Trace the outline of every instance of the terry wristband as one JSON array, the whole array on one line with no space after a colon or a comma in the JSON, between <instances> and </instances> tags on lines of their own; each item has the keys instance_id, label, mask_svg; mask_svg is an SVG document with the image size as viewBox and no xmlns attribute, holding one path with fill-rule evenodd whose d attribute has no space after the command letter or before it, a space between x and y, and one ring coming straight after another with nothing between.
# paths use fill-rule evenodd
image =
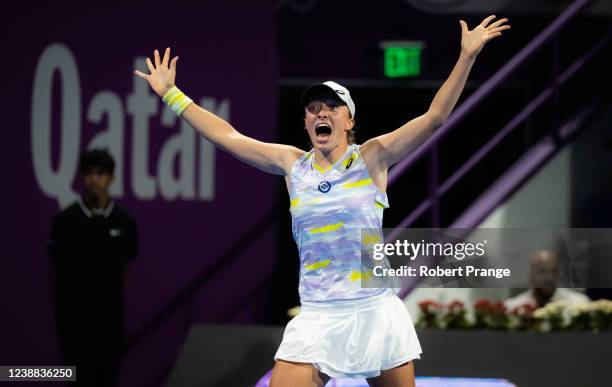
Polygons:
<instances>
[{"instance_id":1,"label":"terry wristband","mask_svg":"<svg viewBox=\"0 0 612 387\"><path fill-rule=\"evenodd\" d=\"M193 101L175 86L172 86L164 95L162 99L164 103L166 103L177 116L180 116L183 112Z\"/></svg>"}]
</instances>

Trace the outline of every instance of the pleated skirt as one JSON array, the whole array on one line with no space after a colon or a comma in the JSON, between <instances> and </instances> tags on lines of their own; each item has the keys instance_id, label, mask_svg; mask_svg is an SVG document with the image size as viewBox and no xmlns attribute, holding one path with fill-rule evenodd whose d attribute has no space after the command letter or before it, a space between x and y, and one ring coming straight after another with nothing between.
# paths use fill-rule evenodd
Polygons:
<instances>
[{"instance_id":1,"label":"pleated skirt","mask_svg":"<svg viewBox=\"0 0 612 387\"><path fill-rule=\"evenodd\" d=\"M285 329L282 342L275 355L275 360L310 363L320 371L334 378L369 378L379 376L382 370L390 369L415 359L419 359L422 352L411 316L402 302L391 289L387 289L382 294L364 299L328 302L302 302L301 312L289 322Z\"/></svg>"}]
</instances>

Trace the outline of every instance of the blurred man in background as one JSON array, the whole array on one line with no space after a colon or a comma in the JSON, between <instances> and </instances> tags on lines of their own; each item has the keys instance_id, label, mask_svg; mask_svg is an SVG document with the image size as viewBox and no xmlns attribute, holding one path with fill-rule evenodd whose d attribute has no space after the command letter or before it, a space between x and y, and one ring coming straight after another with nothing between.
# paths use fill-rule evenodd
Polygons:
<instances>
[{"instance_id":1,"label":"blurred man in background","mask_svg":"<svg viewBox=\"0 0 612 387\"><path fill-rule=\"evenodd\" d=\"M83 184L83 190L81 198L55 216L52 224L48 249L51 259L51 282L55 305L58 344L66 366L77 366L76 375L78 386L99 386L110 387L119 385L120 361L125 342L125 318L123 298L123 289L127 263L138 255L138 241L136 224L128 214L110 197L109 188L113 181L115 163L111 155L105 150L88 150L80 156L79 169Z\"/></svg>"},{"instance_id":2,"label":"blurred man in background","mask_svg":"<svg viewBox=\"0 0 612 387\"><path fill-rule=\"evenodd\" d=\"M572 289L561 288L557 288L559 276L559 264L557 255L551 251L547 250L539 250L534 253L531 258L529 272L529 277L530 289L516 296L505 301L505 307L509 310L528 304L534 307L539 308L550 302L563 301L573 304L585 303L590 301L587 296Z\"/></svg>"}]
</instances>

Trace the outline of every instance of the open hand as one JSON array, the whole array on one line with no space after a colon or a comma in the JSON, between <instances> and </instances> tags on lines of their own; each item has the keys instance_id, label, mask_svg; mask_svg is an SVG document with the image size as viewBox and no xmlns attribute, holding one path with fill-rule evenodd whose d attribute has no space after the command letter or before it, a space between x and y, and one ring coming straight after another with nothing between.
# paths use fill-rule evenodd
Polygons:
<instances>
[{"instance_id":1,"label":"open hand","mask_svg":"<svg viewBox=\"0 0 612 387\"><path fill-rule=\"evenodd\" d=\"M176 64L178 60L178 56L173 58L169 64L170 52L169 46L165 51L163 59L160 62L160 56L158 50L154 50L154 55L155 67L147 56L146 63L149 70L150 74L145 74L137 70L133 72L136 75L148 81L149 84L154 91L161 97L163 97L167 90L168 90L175 85L176 71Z\"/></svg>"},{"instance_id":2,"label":"open hand","mask_svg":"<svg viewBox=\"0 0 612 387\"><path fill-rule=\"evenodd\" d=\"M474 59L482 49L486 43L495 38L502 35L502 31L512 28L510 25L504 24L509 20L506 18L500 19L492 23L491 23L496 17L494 14L486 18L476 27L470 31L465 21L461 20L460 21L462 31L461 46L461 54L469 58Z\"/></svg>"}]
</instances>

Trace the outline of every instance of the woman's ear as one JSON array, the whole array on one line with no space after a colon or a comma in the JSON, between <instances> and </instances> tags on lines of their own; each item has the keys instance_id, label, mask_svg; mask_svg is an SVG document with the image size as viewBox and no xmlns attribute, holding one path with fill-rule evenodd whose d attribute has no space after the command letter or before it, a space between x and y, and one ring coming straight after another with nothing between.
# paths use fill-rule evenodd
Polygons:
<instances>
[{"instance_id":1,"label":"woman's ear","mask_svg":"<svg viewBox=\"0 0 612 387\"><path fill-rule=\"evenodd\" d=\"M348 130L352 130L355 124L355 122L354 118L350 118L349 120L348 127L347 125Z\"/></svg>"}]
</instances>

